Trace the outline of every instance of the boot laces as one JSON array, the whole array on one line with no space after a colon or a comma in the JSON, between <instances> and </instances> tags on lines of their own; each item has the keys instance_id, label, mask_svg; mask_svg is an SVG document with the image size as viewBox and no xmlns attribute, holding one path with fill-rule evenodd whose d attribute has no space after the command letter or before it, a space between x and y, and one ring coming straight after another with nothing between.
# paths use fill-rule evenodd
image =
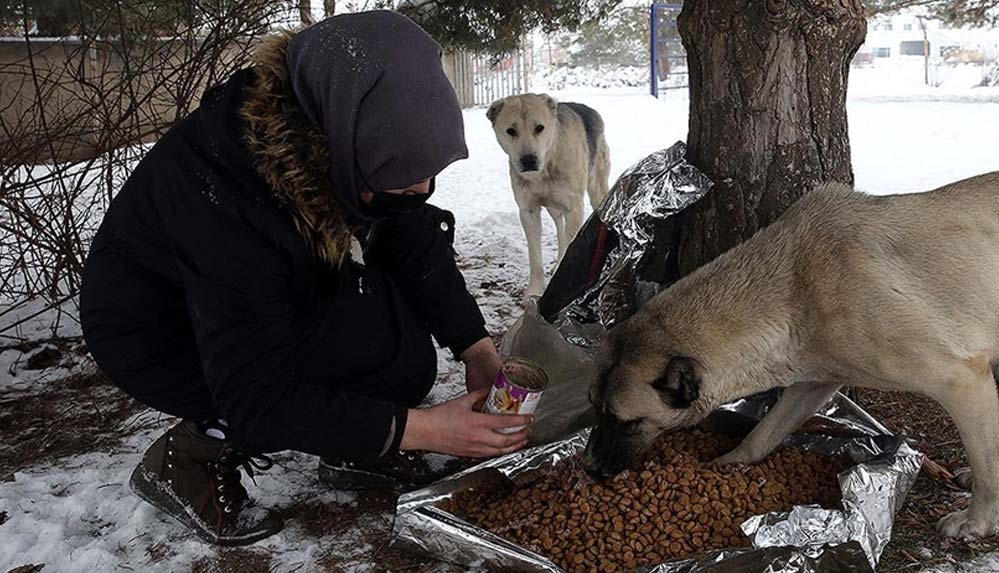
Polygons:
<instances>
[{"instance_id":1,"label":"boot laces","mask_svg":"<svg viewBox=\"0 0 999 573\"><path fill-rule=\"evenodd\" d=\"M255 477L256 471L265 471L273 467L273 461L267 456L260 454L251 455L230 446L223 450L214 464L215 474L217 481L215 494L225 514L231 514L239 509L249 496L241 481L241 476L239 469L243 469L256 486Z\"/></svg>"}]
</instances>

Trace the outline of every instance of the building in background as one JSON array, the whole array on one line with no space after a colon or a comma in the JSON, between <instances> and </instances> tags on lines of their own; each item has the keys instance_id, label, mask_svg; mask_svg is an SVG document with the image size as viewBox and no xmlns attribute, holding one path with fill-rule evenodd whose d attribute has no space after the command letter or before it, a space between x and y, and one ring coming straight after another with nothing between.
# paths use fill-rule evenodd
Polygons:
<instances>
[{"instance_id":1,"label":"building in background","mask_svg":"<svg viewBox=\"0 0 999 573\"><path fill-rule=\"evenodd\" d=\"M959 89L990 85L999 80L996 76L999 66L999 28L953 27L940 20L929 17L921 9L910 9L887 15L880 15L869 20L866 40L852 61L857 68L871 68L872 73L865 73L865 80L898 85L898 89L919 84L935 88L940 87ZM863 90L871 86L858 86Z\"/></svg>"},{"instance_id":2,"label":"building in background","mask_svg":"<svg viewBox=\"0 0 999 573\"><path fill-rule=\"evenodd\" d=\"M951 27L942 21L926 17L922 11L914 9L876 17L869 20L866 40L857 55L863 61L873 61L911 56L928 57L936 63L947 62L982 63L999 60L999 28L985 28Z\"/></svg>"}]
</instances>

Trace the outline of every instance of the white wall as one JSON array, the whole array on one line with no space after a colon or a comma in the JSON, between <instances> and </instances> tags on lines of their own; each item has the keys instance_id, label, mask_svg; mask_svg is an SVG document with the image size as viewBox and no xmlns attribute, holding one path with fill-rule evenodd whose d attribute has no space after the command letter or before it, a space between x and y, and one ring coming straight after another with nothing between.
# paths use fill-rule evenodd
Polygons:
<instances>
[{"instance_id":1,"label":"white wall","mask_svg":"<svg viewBox=\"0 0 999 573\"><path fill-rule=\"evenodd\" d=\"M976 50L981 52L987 60L999 60L999 28L950 28L939 20L925 19L927 38L930 44L930 54L932 58L940 58L941 49L948 46L956 46L963 50ZM892 59L900 56L900 43L908 41L922 42L923 38L919 17L923 13L918 10L909 10L892 15L873 18L868 22L867 40L859 51L863 53L876 53L877 48L888 48Z\"/></svg>"}]
</instances>

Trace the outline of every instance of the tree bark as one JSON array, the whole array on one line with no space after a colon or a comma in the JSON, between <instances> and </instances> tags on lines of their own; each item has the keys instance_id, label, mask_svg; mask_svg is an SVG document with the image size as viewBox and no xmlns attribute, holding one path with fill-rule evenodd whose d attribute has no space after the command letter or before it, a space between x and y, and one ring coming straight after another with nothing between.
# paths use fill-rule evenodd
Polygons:
<instances>
[{"instance_id":1,"label":"tree bark","mask_svg":"<svg viewBox=\"0 0 999 573\"><path fill-rule=\"evenodd\" d=\"M715 182L709 194L684 216L680 238L679 269L683 276L746 239L770 223L802 195L824 181L853 182L845 105L849 64L866 36L866 25L861 0L685 0L677 23L688 60L690 97L687 159Z\"/></svg>"},{"instance_id":2,"label":"tree bark","mask_svg":"<svg viewBox=\"0 0 999 573\"><path fill-rule=\"evenodd\" d=\"M324 17L328 18L335 15L335 8L336 0L323 0L324 12Z\"/></svg>"},{"instance_id":3,"label":"tree bark","mask_svg":"<svg viewBox=\"0 0 999 573\"><path fill-rule=\"evenodd\" d=\"M311 0L299 0L299 14L301 23L306 25L310 25L314 23L314 20L311 9Z\"/></svg>"}]
</instances>

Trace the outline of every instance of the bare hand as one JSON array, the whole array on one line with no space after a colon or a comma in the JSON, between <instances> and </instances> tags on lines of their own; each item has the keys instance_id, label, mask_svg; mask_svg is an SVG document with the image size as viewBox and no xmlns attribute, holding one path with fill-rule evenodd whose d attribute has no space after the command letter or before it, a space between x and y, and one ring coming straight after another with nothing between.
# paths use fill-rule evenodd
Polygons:
<instances>
[{"instance_id":1,"label":"bare hand","mask_svg":"<svg viewBox=\"0 0 999 573\"><path fill-rule=\"evenodd\" d=\"M508 454L521 448L526 444L530 426L533 422L533 415L510 415L481 413L474 410L474 405L483 401L488 393L487 387L430 408L410 410L400 450L424 450L461 457L484 458ZM512 434L501 434L495 430L525 425L522 430Z\"/></svg>"},{"instance_id":2,"label":"bare hand","mask_svg":"<svg viewBox=\"0 0 999 573\"><path fill-rule=\"evenodd\" d=\"M460 359L465 363L466 377L466 390L471 393L484 389L488 390L495 382L502 365L500 358L491 339L487 337L478 341L463 352ZM481 410L481 402L474 409Z\"/></svg>"}]
</instances>

